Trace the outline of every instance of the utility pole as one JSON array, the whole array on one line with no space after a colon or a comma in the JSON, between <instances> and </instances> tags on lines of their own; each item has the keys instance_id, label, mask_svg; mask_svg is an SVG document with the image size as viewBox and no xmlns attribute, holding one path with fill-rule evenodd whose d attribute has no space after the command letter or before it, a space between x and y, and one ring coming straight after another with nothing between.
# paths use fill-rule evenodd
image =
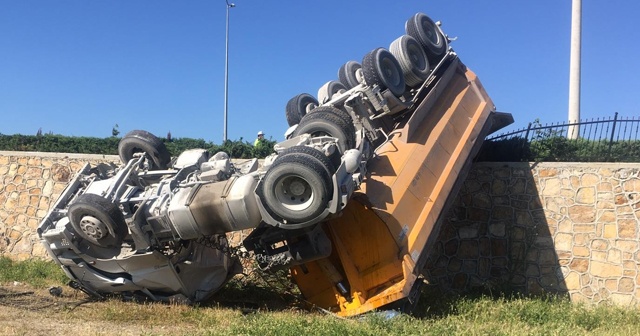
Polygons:
<instances>
[{"instance_id":1,"label":"utility pole","mask_svg":"<svg viewBox=\"0 0 640 336\"><path fill-rule=\"evenodd\" d=\"M225 0L227 5L226 10L226 28L225 51L225 73L224 96L224 118L223 125L224 123L223 134L223 142L226 142L227 138L227 126L228 104L228 66L229 44L229 12L230 8L236 7L234 3L229 3L228 0Z\"/></svg>"},{"instance_id":2,"label":"utility pole","mask_svg":"<svg viewBox=\"0 0 640 336\"><path fill-rule=\"evenodd\" d=\"M580 99L581 65L581 32L582 0L572 0L571 40L570 69L569 101L568 122L571 123L578 123L580 120ZM572 125L574 126L569 126L567 135L569 139L578 139L580 130L579 125Z\"/></svg>"}]
</instances>

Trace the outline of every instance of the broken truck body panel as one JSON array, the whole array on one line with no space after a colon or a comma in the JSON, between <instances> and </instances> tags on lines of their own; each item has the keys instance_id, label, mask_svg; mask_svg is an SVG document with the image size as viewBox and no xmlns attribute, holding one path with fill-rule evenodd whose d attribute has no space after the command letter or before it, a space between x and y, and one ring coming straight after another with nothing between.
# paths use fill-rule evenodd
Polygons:
<instances>
[{"instance_id":1,"label":"broken truck body panel","mask_svg":"<svg viewBox=\"0 0 640 336\"><path fill-rule=\"evenodd\" d=\"M464 179L466 168L494 124L501 122L500 118L505 116L494 113L494 105L473 72L458 63L452 65L453 74L436 85L437 95L432 95L424 100L405 124L392 134L387 142L376 151L376 157L368 162L369 175L340 217L326 222L325 227L333 243L334 249L329 261L340 271L342 286L350 288L346 295L339 292L329 276L322 276L325 271L318 264L292 268L292 274L302 293L311 302L345 316L358 314L409 297L439 230L439 218L444 213L449 198L455 195L455 182Z\"/></svg>"},{"instance_id":2,"label":"broken truck body panel","mask_svg":"<svg viewBox=\"0 0 640 336\"><path fill-rule=\"evenodd\" d=\"M439 223L485 136L513 121L511 115L497 112L477 77L461 63L439 26L420 12L406 22L407 33L393 42L389 51L380 47L365 55L361 64L350 60L339 71L340 82L334 80L322 86L318 94L319 101L309 94L298 94L287 103L286 116L291 129L260 168L255 159L239 165L232 164L227 154L195 149L185 151L172 161L162 141L146 131L133 130L122 138L118 149L123 165L84 166L39 225L38 233L48 252L72 280L74 287L96 296L108 294L143 295L154 300L185 299L192 302L204 301L241 270L238 255L252 257L263 271L288 269L307 301L347 317L386 306L415 302L421 280L420 273L439 230ZM251 228L241 247L228 245L226 234Z\"/></svg>"}]
</instances>

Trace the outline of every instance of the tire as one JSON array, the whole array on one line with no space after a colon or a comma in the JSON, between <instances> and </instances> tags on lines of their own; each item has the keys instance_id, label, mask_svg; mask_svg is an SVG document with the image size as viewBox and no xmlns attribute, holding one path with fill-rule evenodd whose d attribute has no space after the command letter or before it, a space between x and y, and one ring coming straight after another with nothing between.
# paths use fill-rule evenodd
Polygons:
<instances>
[{"instance_id":1,"label":"tire","mask_svg":"<svg viewBox=\"0 0 640 336\"><path fill-rule=\"evenodd\" d=\"M413 88L420 85L428 78L430 70L429 63L425 51L418 41L408 35L403 35L392 42L389 49L399 63L405 78L406 85Z\"/></svg>"},{"instance_id":2,"label":"tire","mask_svg":"<svg viewBox=\"0 0 640 336\"><path fill-rule=\"evenodd\" d=\"M318 101L323 104L331 100L333 96L343 90L344 93L347 89L341 82L333 80L326 83L318 90Z\"/></svg>"},{"instance_id":3,"label":"tire","mask_svg":"<svg viewBox=\"0 0 640 336\"><path fill-rule=\"evenodd\" d=\"M284 156L291 153L296 153L305 154L311 156L320 162L323 166L327 168L327 172L331 177L336 171L336 167L326 155L320 151L314 148L307 146L293 146L282 151L279 155Z\"/></svg>"},{"instance_id":4,"label":"tire","mask_svg":"<svg viewBox=\"0 0 640 336\"><path fill-rule=\"evenodd\" d=\"M95 245L102 247L120 247L124 238L128 234L128 229L123 215L115 204L100 196L93 194L83 194L78 196L75 202L69 207L68 214L69 219L73 228L82 238Z\"/></svg>"},{"instance_id":5,"label":"tire","mask_svg":"<svg viewBox=\"0 0 640 336\"><path fill-rule=\"evenodd\" d=\"M327 167L314 157L303 153L291 152L276 159L263 178L261 197L264 204L270 213L279 219L291 224L303 223L316 217L324 211L333 193L333 187Z\"/></svg>"},{"instance_id":6,"label":"tire","mask_svg":"<svg viewBox=\"0 0 640 336\"><path fill-rule=\"evenodd\" d=\"M434 21L429 18L425 13L417 13L405 22L405 28L406 34L411 36L417 40L423 47L426 53L429 63L433 66L437 65L446 53L448 48L448 42L437 27Z\"/></svg>"},{"instance_id":7,"label":"tire","mask_svg":"<svg viewBox=\"0 0 640 336\"><path fill-rule=\"evenodd\" d=\"M382 90L386 88L390 90L392 94L399 97L404 93L405 87L405 80L400 65L393 55L387 50L383 48L377 48L365 55L362 62L362 69L365 81L369 86L378 85Z\"/></svg>"},{"instance_id":8,"label":"tire","mask_svg":"<svg viewBox=\"0 0 640 336\"><path fill-rule=\"evenodd\" d=\"M312 137L320 136L324 135L334 137L338 139L338 145L340 153L343 153L347 150L355 147L355 129L352 123L347 123L336 111L343 112L335 108L327 106L321 110L310 113L303 117L293 134L294 137L305 133L311 134Z\"/></svg>"},{"instance_id":9,"label":"tire","mask_svg":"<svg viewBox=\"0 0 640 336\"><path fill-rule=\"evenodd\" d=\"M318 100L311 95L306 93L302 93L291 98L288 102L285 109L286 115L286 119L289 126L292 126L298 124L303 116L311 110L319 105Z\"/></svg>"},{"instance_id":10,"label":"tire","mask_svg":"<svg viewBox=\"0 0 640 336\"><path fill-rule=\"evenodd\" d=\"M153 165L150 169L167 169L171 159L170 154L164 143L159 138L148 132L141 130L133 130L125 135L120 141L118 147L118 152L121 160L125 164L133 158L136 153L144 152L151 160Z\"/></svg>"},{"instance_id":11,"label":"tire","mask_svg":"<svg viewBox=\"0 0 640 336\"><path fill-rule=\"evenodd\" d=\"M338 72L338 77L340 82L348 89L350 89L360 84L356 75L357 70L361 68L361 64L355 61L349 61L341 66Z\"/></svg>"}]
</instances>

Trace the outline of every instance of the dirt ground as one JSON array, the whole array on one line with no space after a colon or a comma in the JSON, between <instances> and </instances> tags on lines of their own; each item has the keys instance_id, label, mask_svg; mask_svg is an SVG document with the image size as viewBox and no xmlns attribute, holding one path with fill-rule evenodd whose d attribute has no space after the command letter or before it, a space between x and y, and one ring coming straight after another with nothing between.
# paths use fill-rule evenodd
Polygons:
<instances>
[{"instance_id":1,"label":"dirt ground","mask_svg":"<svg viewBox=\"0 0 640 336\"><path fill-rule=\"evenodd\" d=\"M88 335L132 335L151 334L155 335L170 334L184 334L188 332L181 326L169 325L153 326L131 323L113 322L91 319L92 311L100 309L103 303L92 301L84 293L75 291L68 287L63 287L63 294L58 297L52 296L47 289L35 289L18 283L0 286L0 335L59 335L63 334Z\"/></svg>"}]
</instances>

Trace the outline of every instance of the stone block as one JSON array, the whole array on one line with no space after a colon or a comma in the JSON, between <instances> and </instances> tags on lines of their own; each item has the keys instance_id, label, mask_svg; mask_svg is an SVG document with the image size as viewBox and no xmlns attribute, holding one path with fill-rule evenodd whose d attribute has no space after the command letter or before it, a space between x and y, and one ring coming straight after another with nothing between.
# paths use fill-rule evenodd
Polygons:
<instances>
[{"instance_id":1,"label":"stone block","mask_svg":"<svg viewBox=\"0 0 640 336\"><path fill-rule=\"evenodd\" d=\"M605 282L605 288L611 292L614 292L618 290L618 280L616 279L606 279Z\"/></svg>"},{"instance_id":2,"label":"stone block","mask_svg":"<svg viewBox=\"0 0 640 336\"><path fill-rule=\"evenodd\" d=\"M580 277L578 273L574 272L569 272L569 273L565 278L564 280L566 288L570 291L573 290L579 290L580 288Z\"/></svg>"},{"instance_id":3,"label":"stone block","mask_svg":"<svg viewBox=\"0 0 640 336\"><path fill-rule=\"evenodd\" d=\"M568 212L569 218L575 223L594 223L595 219L596 212L593 206L577 205L569 207Z\"/></svg>"},{"instance_id":4,"label":"stone block","mask_svg":"<svg viewBox=\"0 0 640 336\"><path fill-rule=\"evenodd\" d=\"M637 238L637 229L638 223L636 220L624 219L620 219L618 222L618 236L621 238L629 238L633 239Z\"/></svg>"},{"instance_id":5,"label":"stone block","mask_svg":"<svg viewBox=\"0 0 640 336\"><path fill-rule=\"evenodd\" d=\"M42 175L42 168L33 166L29 167L28 167L25 173L25 178L29 180L37 179L41 177Z\"/></svg>"},{"instance_id":6,"label":"stone block","mask_svg":"<svg viewBox=\"0 0 640 336\"><path fill-rule=\"evenodd\" d=\"M573 225L573 232L580 233L595 233L596 231L596 223L594 222L595 223L583 224L577 224Z\"/></svg>"},{"instance_id":7,"label":"stone block","mask_svg":"<svg viewBox=\"0 0 640 336\"><path fill-rule=\"evenodd\" d=\"M458 272L460 271L462 266L462 261L459 259L454 257L449 260L447 267L447 269L448 271L453 273Z\"/></svg>"},{"instance_id":8,"label":"stone block","mask_svg":"<svg viewBox=\"0 0 640 336\"><path fill-rule=\"evenodd\" d=\"M590 245L593 250L603 251L608 249L609 248L609 244L607 240L603 239L596 239L592 241Z\"/></svg>"},{"instance_id":9,"label":"stone block","mask_svg":"<svg viewBox=\"0 0 640 336\"><path fill-rule=\"evenodd\" d=\"M601 192L609 192L613 191L613 187L611 183L609 182L602 182L597 185L597 189L600 195Z\"/></svg>"},{"instance_id":10,"label":"stone block","mask_svg":"<svg viewBox=\"0 0 640 336\"><path fill-rule=\"evenodd\" d=\"M514 211L513 208L506 206L495 206L491 214L492 219L497 220L513 220L513 215Z\"/></svg>"},{"instance_id":11,"label":"stone block","mask_svg":"<svg viewBox=\"0 0 640 336\"><path fill-rule=\"evenodd\" d=\"M602 251L592 250L591 253L591 259L593 260L605 262L607 261L607 257L608 255L607 251Z\"/></svg>"},{"instance_id":12,"label":"stone block","mask_svg":"<svg viewBox=\"0 0 640 336\"><path fill-rule=\"evenodd\" d=\"M623 275L623 270L621 265L616 265L604 262L592 260L590 264L590 273L595 276L604 278L615 277L619 277Z\"/></svg>"},{"instance_id":13,"label":"stone block","mask_svg":"<svg viewBox=\"0 0 640 336\"><path fill-rule=\"evenodd\" d=\"M554 266L556 265L558 261L558 257L556 254L554 249L544 249L539 251L538 262L541 266Z\"/></svg>"},{"instance_id":14,"label":"stone block","mask_svg":"<svg viewBox=\"0 0 640 336\"><path fill-rule=\"evenodd\" d=\"M572 235L568 233L557 233L555 237L555 248L558 250L566 251L570 251L572 248L572 241L573 235Z\"/></svg>"},{"instance_id":15,"label":"stone block","mask_svg":"<svg viewBox=\"0 0 640 336\"><path fill-rule=\"evenodd\" d=\"M491 185L491 194L494 195L503 195L507 194L508 187L506 181L502 180L494 180Z\"/></svg>"},{"instance_id":16,"label":"stone block","mask_svg":"<svg viewBox=\"0 0 640 336\"><path fill-rule=\"evenodd\" d=\"M625 205L628 201L626 197L623 195L619 194L615 196L614 203L618 206Z\"/></svg>"},{"instance_id":17,"label":"stone block","mask_svg":"<svg viewBox=\"0 0 640 336\"><path fill-rule=\"evenodd\" d=\"M582 187L577 190L576 197L576 202L580 204L586 204L590 205L595 204L595 196L596 194L595 187Z\"/></svg>"},{"instance_id":18,"label":"stone block","mask_svg":"<svg viewBox=\"0 0 640 336\"><path fill-rule=\"evenodd\" d=\"M46 181L44 186L43 188L42 195L47 196L51 196L53 192L53 185L54 185L53 181L49 180L50 181Z\"/></svg>"},{"instance_id":19,"label":"stone block","mask_svg":"<svg viewBox=\"0 0 640 336\"><path fill-rule=\"evenodd\" d=\"M505 257L507 256L508 248L508 243L506 239L493 239L491 242L491 253L493 257Z\"/></svg>"},{"instance_id":20,"label":"stone block","mask_svg":"<svg viewBox=\"0 0 640 336\"><path fill-rule=\"evenodd\" d=\"M526 268L525 275L530 278L532 277L536 277L540 276L540 272L539 268L537 264L530 264L532 263L528 264Z\"/></svg>"},{"instance_id":21,"label":"stone block","mask_svg":"<svg viewBox=\"0 0 640 336\"><path fill-rule=\"evenodd\" d=\"M458 231L459 237L462 239L468 239L477 238L478 236L478 228L476 227L461 227Z\"/></svg>"},{"instance_id":22,"label":"stone block","mask_svg":"<svg viewBox=\"0 0 640 336\"><path fill-rule=\"evenodd\" d=\"M618 284L618 292L625 293L632 293L635 288L635 283L632 278L624 277L620 278L620 282Z\"/></svg>"},{"instance_id":23,"label":"stone block","mask_svg":"<svg viewBox=\"0 0 640 336\"><path fill-rule=\"evenodd\" d=\"M526 179L522 178L516 178L514 183L513 181L512 184L508 189L509 194L513 195L524 194L526 193L526 187L527 183Z\"/></svg>"},{"instance_id":24,"label":"stone block","mask_svg":"<svg viewBox=\"0 0 640 336\"><path fill-rule=\"evenodd\" d=\"M622 187L625 192L640 192L640 179L636 178L635 178L622 182Z\"/></svg>"},{"instance_id":25,"label":"stone block","mask_svg":"<svg viewBox=\"0 0 640 336\"><path fill-rule=\"evenodd\" d=\"M554 177L558 175L558 170L555 168L541 168L538 172L538 176L542 178L549 177Z\"/></svg>"},{"instance_id":26,"label":"stone block","mask_svg":"<svg viewBox=\"0 0 640 336\"><path fill-rule=\"evenodd\" d=\"M622 263L622 254L620 250L614 249L610 249L607 253L607 260L609 263L620 264Z\"/></svg>"},{"instance_id":27,"label":"stone block","mask_svg":"<svg viewBox=\"0 0 640 336\"><path fill-rule=\"evenodd\" d=\"M576 271L577 272L582 273L587 271L589 267L589 259L583 258L574 258L570 264L569 266L572 271Z\"/></svg>"},{"instance_id":28,"label":"stone block","mask_svg":"<svg viewBox=\"0 0 640 336\"><path fill-rule=\"evenodd\" d=\"M591 284L592 280L592 278L590 274L581 274L580 277L580 281L582 286L588 286Z\"/></svg>"},{"instance_id":29,"label":"stone block","mask_svg":"<svg viewBox=\"0 0 640 336\"><path fill-rule=\"evenodd\" d=\"M617 226L616 224L605 224L604 226L603 237L606 238L616 238L618 233Z\"/></svg>"},{"instance_id":30,"label":"stone block","mask_svg":"<svg viewBox=\"0 0 640 336\"><path fill-rule=\"evenodd\" d=\"M29 166L37 166L41 165L41 158L37 157L30 157L27 162Z\"/></svg>"},{"instance_id":31,"label":"stone block","mask_svg":"<svg viewBox=\"0 0 640 336\"><path fill-rule=\"evenodd\" d=\"M575 248L574 246L572 251L574 256L581 257L589 257L590 255L590 251L588 248L579 246L576 246Z\"/></svg>"},{"instance_id":32,"label":"stone block","mask_svg":"<svg viewBox=\"0 0 640 336\"><path fill-rule=\"evenodd\" d=\"M532 226L534 223L533 218L530 212L529 211L515 210L515 221L516 225L521 226Z\"/></svg>"},{"instance_id":33,"label":"stone block","mask_svg":"<svg viewBox=\"0 0 640 336\"><path fill-rule=\"evenodd\" d=\"M506 224L503 222L493 222L488 225L489 233L493 236L501 238L506 236Z\"/></svg>"},{"instance_id":34,"label":"stone block","mask_svg":"<svg viewBox=\"0 0 640 336\"><path fill-rule=\"evenodd\" d=\"M474 259L478 257L479 256L478 241L474 240L465 240L460 242L460 246L458 250L457 256L462 259Z\"/></svg>"},{"instance_id":35,"label":"stone block","mask_svg":"<svg viewBox=\"0 0 640 336\"><path fill-rule=\"evenodd\" d=\"M476 193L472 195L472 205L475 207L483 209L490 209L492 206L492 201L490 195L487 193Z\"/></svg>"},{"instance_id":36,"label":"stone block","mask_svg":"<svg viewBox=\"0 0 640 336\"><path fill-rule=\"evenodd\" d=\"M633 296L629 294L625 294L613 293L608 298L609 301L614 304L620 306L629 306L633 300Z\"/></svg>"},{"instance_id":37,"label":"stone block","mask_svg":"<svg viewBox=\"0 0 640 336\"><path fill-rule=\"evenodd\" d=\"M70 169L68 167L60 165L61 164L55 164L51 167L52 177L53 181L58 182L62 182L64 183L69 182L72 173Z\"/></svg>"},{"instance_id":38,"label":"stone block","mask_svg":"<svg viewBox=\"0 0 640 336\"><path fill-rule=\"evenodd\" d=\"M600 181L600 177L597 175L593 173L586 173L582 175L581 180L581 184L583 187L596 186Z\"/></svg>"},{"instance_id":39,"label":"stone block","mask_svg":"<svg viewBox=\"0 0 640 336\"><path fill-rule=\"evenodd\" d=\"M607 210L603 211L598 211L598 218L597 222L600 223L615 223L616 219L616 215L615 211Z\"/></svg>"},{"instance_id":40,"label":"stone block","mask_svg":"<svg viewBox=\"0 0 640 336\"><path fill-rule=\"evenodd\" d=\"M613 197L611 200L603 199L598 199L596 202L596 209L601 210L613 210L617 207L616 206L613 202Z\"/></svg>"},{"instance_id":41,"label":"stone block","mask_svg":"<svg viewBox=\"0 0 640 336\"><path fill-rule=\"evenodd\" d=\"M558 195L560 191L561 188L562 190L562 181L558 178L549 178L543 180L543 187L540 193L541 195L545 196L549 196Z\"/></svg>"},{"instance_id":42,"label":"stone block","mask_svg":"<svg viewBox=\"0 0 640 336\"><path fill-rule=\"evenodd\" d=\"M632 253L638 250L639 246L638 242L634 240L616 240L614 244L616 247L623 251Z\"/></svg>"},{"instance_id":43,"label":"stone block","mask_svg":"<svg viewBox=\"0 0 640 336\"><path fill-rule=\"evenodd\" d=\"M477 260L464 260L462 263L462 271L466 274L477 274L478 272L478 264Z\"/></svg>"}]
</instances>

